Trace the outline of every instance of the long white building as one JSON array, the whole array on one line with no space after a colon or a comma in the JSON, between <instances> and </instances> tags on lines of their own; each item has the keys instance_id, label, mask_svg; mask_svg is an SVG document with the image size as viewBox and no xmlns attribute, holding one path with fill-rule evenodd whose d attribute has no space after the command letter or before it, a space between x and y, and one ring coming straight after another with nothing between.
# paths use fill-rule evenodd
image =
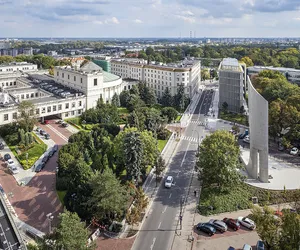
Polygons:
<instances>
[{"instance_id":1,"label":"long white building","mask_svg":"<svg viewBox=\"0 0 300 250\"><path fill-rule=\"evenodd\" d=\"M152 89L156 92L157 97L161 97L166 88L169 89L172 95L175 95L179 86L184 86L186 95L187 95L191 98L198 89L199 89L201 81L201 66L200 61L194 60L185 60L179 63L175 64L170 64L166 65L162 64L153 64L155 63L147 64L147 60L135 59L111 59L111 73L118 75L125 79L132 79L144 82Z\"/></svg>"}]
</instances>

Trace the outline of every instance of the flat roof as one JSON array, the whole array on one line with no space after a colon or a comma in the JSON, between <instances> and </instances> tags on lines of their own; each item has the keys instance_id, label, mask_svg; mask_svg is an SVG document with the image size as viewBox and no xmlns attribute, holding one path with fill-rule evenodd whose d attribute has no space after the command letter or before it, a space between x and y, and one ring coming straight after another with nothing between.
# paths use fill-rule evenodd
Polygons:
<instances>
[{"instance_id":1,"label":"flat roof","mask_svg":"<svg viewBox=\"0 0 300 250\"><path fill-rule=\"evenodd\" d=\"M36 64L24 62L13 62L9 63L6 63L0 64L0 67L15 66L21 66L32 65L36 65Z\"/></svg>"},{"instance_id":2,"label":"flat roof","mask_svg":"<svg viewBox=\"0 0 300 250\"><path fill-rule=\"evenodd\" d=\"M109 73L105 71L103 71L103 79L104 83L106 82L110 82L115 81L119 79L120 79L120 77L111 73Z\"/></svg>"},{"instance_id":3,"label":"flat roof","mask_svg":"<svg viewBox=\"0 0 300 250\"><path fill-rule=\"evenodd\" d=\"M252 67L247 67L247 69L251 69L266 70L271 70L285 72L293 71L294 72L300 72L300 70L299 69L291 68L280 67L266 66L250 66Z\"/></svg>"}]
</instances>

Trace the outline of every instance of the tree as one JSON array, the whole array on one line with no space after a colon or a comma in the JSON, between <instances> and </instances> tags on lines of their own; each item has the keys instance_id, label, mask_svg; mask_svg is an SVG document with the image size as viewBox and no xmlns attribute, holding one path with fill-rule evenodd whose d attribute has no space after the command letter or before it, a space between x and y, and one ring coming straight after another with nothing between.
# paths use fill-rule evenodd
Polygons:
<instances>
[{"instance_id":1,"label":"tree","mask_svg":"<svg viewBox=\"0 0 300 250\"><path fill-rule=\"evenodd\" d=\"M283 214L282 220L281 233L280 245L282 250L288 250L299 249L300 243L300 215L296 213L293 213L289 211L285 211Z\"/></svg>"},{"instance_id":2,"label":"tree","mask_svg":"<svg viewBox=\"0 0 300 250\"><path fill-rule=\"evenodd\" d=\"M146 174L146 170L148 166L154 166L158 156L157 140L154 137L152 132L144 130L140 133L140 137L142 145L142 170L143 174Z\"/></svg>"},{"instance_id":3,"label":"tree","mask_svg":"<svg viewBox=\"0 0 300 250\"><path fill-rule=\"evenodd\" d=\"M178 114L177 110L172 107L164 107L161 111L161 115L167 117L168 123L171 123L172 122L177 118Z\"/></svg>"},{"instance_id":4,"label":"tree","mask_svg":"<svg viewBox=\"0 0 300 250\"><path fill-rule=\"evenodd\" d=\"M167 107L171 107L173 104L173 98L168 87L166 87L163 93L162 97L160 101L163 106Z\"/></svg>"},{"instance_id":5,"label":"tree","mask_svg":"<svg viewBox=\"0 0 300 250\"><path fill-rule=\"evenodd\" d=\"M235 170L239 165L238 161L240 153L239 147L236 142L235 138L232 134L227 131L218 130L203 140L200 146L200 151L198 155L197 164L197 168L199 172L199 177L202 181L204 186L209 186L216 185L221 192L224 189L234 187L240 180L240 174Z\"/></svg>"},{"instance_id":6,"label":"tree","mask_svg":"<svg viewBox=\"0 0 300 250\"><path fill-rule=\"evenodd\" d=\"M209 69L202 69L201 72L201 80L204 81L210 78L210 74L208 70Z\"/></svg>"},{"instance_id":7,"label":"tree","mask_svg":"<svg viewBox=\"0 0 300 250\"><path fill-rule=\"evenodd\" d=\"M184 111L184 110L188 103L188 100L185 94L185 90L183 85L180 85L177 90L177 92L175 96L174 97L174 104L177 110L182 111L180 112Z\"/></svg>"},{"instance_id":8,"label":"tree","mask_svg":"<svg viewBox=\"0 0 300 250\"><path fill-rule=\"evenodd\" d=\"M154 172L156 177L156 186L161 174L164 170L166 168L165 161L162 157L161 154L157 159Z\"/></svg>"},{"instance_id":9,"label":"tree","mask_svg":"<svg viewBox=\"0 0 300 250\"><path fill-rule=\"evenodd\" d=\"M125 90L121 92L119 97L121 106L124 107L126 107L127 108L129 104L130 100L130 95L129 91Z\"/></svg>"},{"instance_id":10,"label":"tree","mask_svg":"<svg viewBox=\"0 0 300 250\"><path fill-rule=\"evenodd\" d=\"M280 219L275 217L274 215L274 211L273 209L266 206L262 209L260 207L254 206L252 209L252 214L251 215L252 219L256 222L256 230L261 239L263 240L266 246L266 249L278 249L278 245L280 240Z\"/></svg>"},{"instance_id":11,"label":"tree","mask_svg":"<svg viewBox=\"0 0 300 250\"><path fill-rule=\"evenodd\" d=\"M157 100L157 98L153 90L148 87L145 82L139 82L138 87L139 91L139 95L141 99L142 100L143 100L146 105L150 106L156 104Z\"/></svg>"},{"instance_id":12,"label":"tree","mask_svg":"<svg viewBox=\"0 0 300 250\"><path fill-rule=\"evenodd\" d=\"M91 197L88 202L89 206L90 206L91 212L95 217L95 218L99 220L108 219L111 221L115 218L116 215L122 215L125 210L127 206L128 199L128 195L126 191L114 174L111 169L106 169L101 175L98 171L92 178L90 181L90 185L92 189L92 193Z\"/></svg>"},{"instance_id":13,"label":"tree","mask_svg":"<svg viewBox=\"0 0 300 250\"><path fill-rule=\"evenodd\" d=\"M28 133L25 134L25 138L24 143L27 148L29 144L29 139L28 134Z\"/></svg>"},{"instance_id":14,"label":"tree","mask_svg":"<svg viewBox=\"0 0 300 250\"><path fill-rule=\"evenodd\" d=\"M34 126L36 122L36 117L34 116L35 112L35 108L34 104L29 101L23 101L19 104L18 109L18 114L17 121L19 125L19 127L23 129L25 132L29 132L32 131Z\"/></svg>"},{"instance_id":15,"label":"tree","mask_svg":"<svg viewBox=\"0 0 300 250\"><path fill-rule=\"evenodd\" d=\"M227 113L228 107L228 103L226 102L225 101L222 105L223 112L226 113Z\"/></svg>"},{"instance_id":16,"label":"tree","mask_svg":"<svg viewBox=\"0 0 300 250\"><path fill-rule=\"evenodd\" d=\"M142 167L143 150L143 146L142 141L140 137L140 133L138 132L133 131L126 134L124 138L125 161L125 165L127 172L128 179L129 178L133 178L137 180L137 179L141 173Z\"/></svg>"},{"instance_id":17,"label":"tree","mask_svg":"<svg viewBox=\"0 0 300 250\"><path fill-rule=\"evenodd\" d=\"M252 59L247 56L246 56L242 58L241 58L240 62L241 62L245 63L247 67L255 65L254 64L252 60Z\"/></svg>"},{"instance_id":18,"label":"tree","mask_svg":"<svg viewBox=\"0 0 300 250\"><path fill-rule=\"evenodd\" d=\"M118 94L116 93L115 93L112 98L111 103L113 105L117 107L120 107L120 99Z\"/></svg>"},{"instance_id":19,"label":"tree","mask_svg":"<svg viewBox=\"0 0 300 250\"><path fill-rule=\"evenodd\" d=\"M68 211L66 211L59 215L59 222L58 226L54 231L54 233L49 236L45 238L42 249L65 250L72 250L76 249L81 250L89 250L96 249L95 243L88 247L88 242L89 232L85 227L84 223L80 221L80 219L76 213L72 213ZM53 247L49 247L48 243L50 239L52 239Z\"/></svg>"}]
</instances>

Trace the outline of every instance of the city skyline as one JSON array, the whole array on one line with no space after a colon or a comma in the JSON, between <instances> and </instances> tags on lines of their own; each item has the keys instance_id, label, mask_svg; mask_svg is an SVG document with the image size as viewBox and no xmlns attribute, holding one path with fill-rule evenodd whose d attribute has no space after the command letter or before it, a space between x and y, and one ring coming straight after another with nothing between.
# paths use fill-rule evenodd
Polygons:
<instances>
[{"instance_id":1,"label":"city skyline","mask_svg":"<svg viewBox=\"0 0 300 250\"><path fill-rule=\"evenodd\" d=\"M2 6L0 12L2 24L0 31L1 37L100 37L133 37L218 37L295 37L300 23L300 2L293 0L276 1L264 0L260 1L254 0L239 1L235 0L205 0L201 1L191 0L179 0L175 2L170 0L129 0L125 1L115 0L78 0L74 1L66 0L42 0L38 2L27 0L20 1L12 0L0 0Z\"/></svg>"}]
</instances>

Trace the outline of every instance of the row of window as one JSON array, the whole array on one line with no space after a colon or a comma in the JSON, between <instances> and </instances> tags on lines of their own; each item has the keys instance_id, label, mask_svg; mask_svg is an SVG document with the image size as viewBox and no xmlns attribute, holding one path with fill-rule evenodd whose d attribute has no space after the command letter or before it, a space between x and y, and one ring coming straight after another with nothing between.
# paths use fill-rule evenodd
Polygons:
<instances>
[{"instance_id":1,"label":"row of window","mask_svg":"<svg viewBox=\"0 0 300 250\"><path fill-rule=\"evenodd\" d=\"M12 82L5 82L7 83L2 82L2 86L4 87L5 86L11 86L16 85L16 81Z\"/></svg>"},{"instance_id":2,"label":"row of window","mask_svg":"<svg viewBox=\"0 0 300 250\"><path fill-rule=\"evenodd\" d=\"M94 86L97 86L98 85L97 80L99 79L95 78L94 81ZM75 83L76 81L76 76L73 76L73 79ZM80 82L82 85L83 81L83 78L80 78ZM67 77L69 81L70 78L70 75L68 73ZM64 73L62 73L62 78L64 78ZM57 72L57 76L59 76L59 72Z\"/></svg>"}]
</instances>

